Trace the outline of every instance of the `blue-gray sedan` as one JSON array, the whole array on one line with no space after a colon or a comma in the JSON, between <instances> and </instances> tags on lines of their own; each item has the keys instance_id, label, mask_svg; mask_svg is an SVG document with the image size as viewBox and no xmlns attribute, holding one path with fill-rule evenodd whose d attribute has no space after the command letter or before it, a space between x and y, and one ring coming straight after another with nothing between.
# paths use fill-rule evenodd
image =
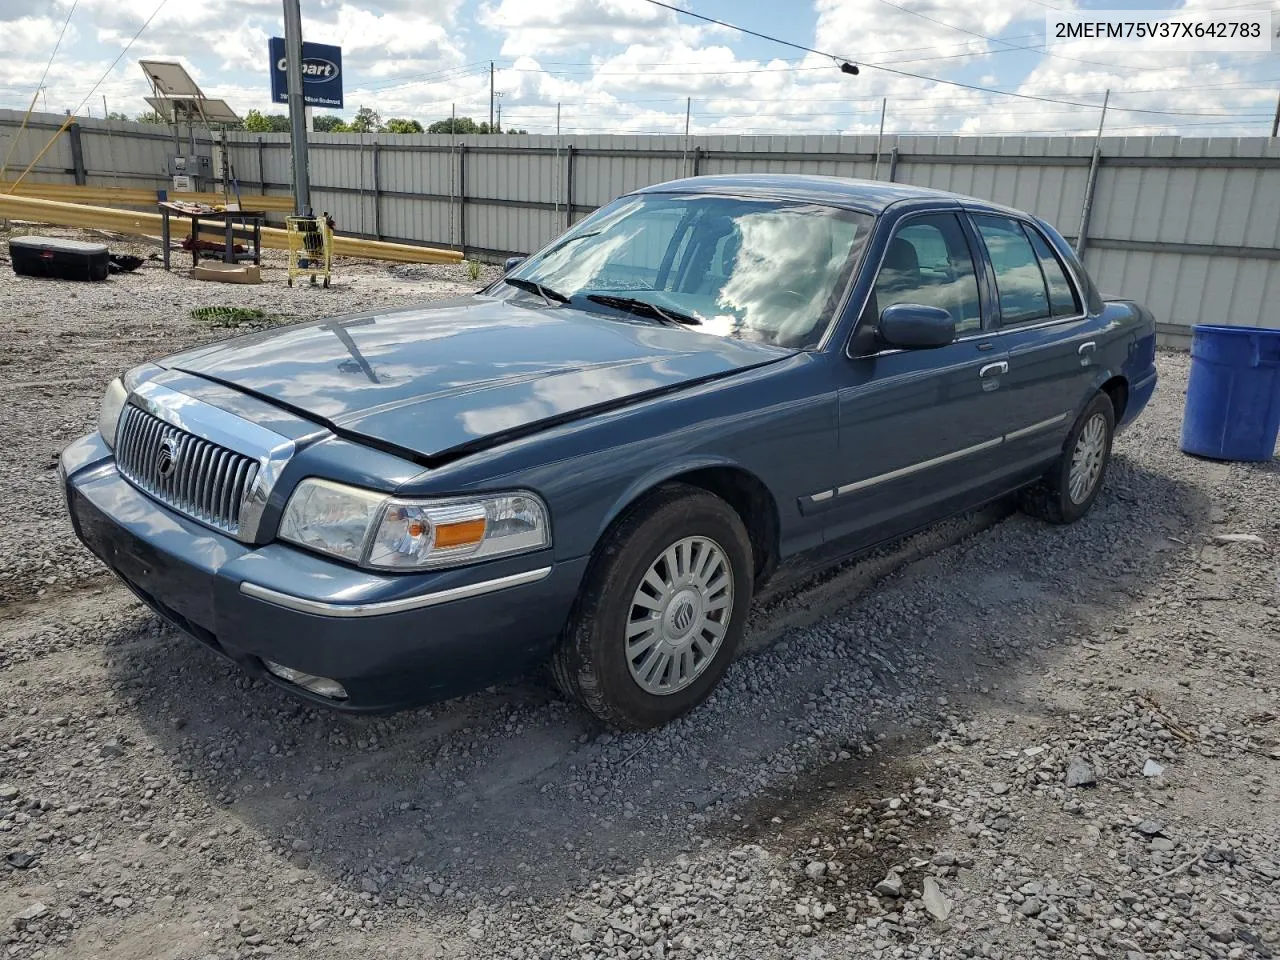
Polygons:
<instances>
[{"instance_id":1,"label":"blue-gray sedan","mask_svg":"<svg viewBox=\"0 0 1280 960\"><path fill-rule=\"evenodd\" d=\"M69 445L60 461L75 532L148 606L204 644L301 697L347 711L394 709L459 694L547 663L560 688L606 722L628 729L658 725L692 708L715 687L741 640L750 602L767 581L783 582L955 513L1018 491L1025 509L1053 523L1077 520L1099 496L1115 431L1137 417L1155 388L1153 316L1137 303L1102 298L1061 236L1044 221L1012 209L909 186L823 178L754 175L698 178L648 187L605 206L475 296L282 328L195 349L133 369L108 385L97 432Z\"/></svg>"}]
</instances>

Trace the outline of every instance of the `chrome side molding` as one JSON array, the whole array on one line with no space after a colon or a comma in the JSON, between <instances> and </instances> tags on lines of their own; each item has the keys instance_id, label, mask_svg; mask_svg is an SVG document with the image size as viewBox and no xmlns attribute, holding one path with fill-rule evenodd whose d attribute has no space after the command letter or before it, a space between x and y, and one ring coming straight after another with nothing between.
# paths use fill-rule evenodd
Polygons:
<instances>
[{"instance_id":1,"label":"chrome side molding","mask_svg":"<svg viewBox=\"0 0 1280 960\"><path fill-rule=\"evenodd\" d=\"M1024 438L1050 429L1061 424L1071 416L1069 411L998 437L891 471L809 495L807 499L814 503L821 503L838 496L842 496L898 479L999 446L1004 443Z\"/></svg>"}]
</instances>

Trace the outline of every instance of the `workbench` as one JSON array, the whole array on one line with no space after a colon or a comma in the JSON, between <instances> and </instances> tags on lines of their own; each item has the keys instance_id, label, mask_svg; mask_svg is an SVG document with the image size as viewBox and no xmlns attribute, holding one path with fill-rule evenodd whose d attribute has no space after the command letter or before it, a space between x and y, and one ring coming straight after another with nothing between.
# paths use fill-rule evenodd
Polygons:
<instances>
[{"instance_id":1,"label":"workbench","mask_svg":"<svg viewBox=\"0 0 1280 960\"><path fill-rule=\"evenodd\" d=\"M225 237L224 262L233 263L251 258L254 264L261 265L261 231L267 214L261 211L226 210L220 211L203 205L172 201L160 201L157 206L161 215L163 259L164 269L170 270L171 217L190 219L191 252L193 269L200 262L199 236L201 229L220 228ZM234 251L237 230L245 240L251 240L252 250L238 257Z\"/></svg>"}]
</instances>

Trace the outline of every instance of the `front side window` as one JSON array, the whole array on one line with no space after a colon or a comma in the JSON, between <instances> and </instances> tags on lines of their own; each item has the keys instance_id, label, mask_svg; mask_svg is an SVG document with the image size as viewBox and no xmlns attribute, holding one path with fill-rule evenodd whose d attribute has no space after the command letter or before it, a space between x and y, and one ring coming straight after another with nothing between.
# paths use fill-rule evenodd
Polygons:
<instances>
[{"instance_id":1,"label":"front side window","mask_svg":"<svg viewBox=\"0 0 1280 960\"><path fill-rule=\"evenodd\" d=\"M934 214L912 218L891 239L863 316L863 323L874 324L887 306L906 303L933 306L944 309L952 316L958 333L981 329L980 299L972 255L964 233L956 216L949 214Z\"/></svg>"},{"instance_id":2,"label":"front side window","mask_svg":"<svg viewBox=\"0 0 1280 960\"><path fill-rule=\"evenodd\" d=\"M1051 316L1049 295L1044 274L1030 240L1020 224L1014 220L999 216L977 215L972 219L986 246L994 270L1001 314L1001 322L1004 326L1045 319Z\"/></svg>"},{"instance_id":3,"label":"front side window","mask_svg":"<svg viewBox=\"0 0 1280 960\"><path fill-rule=\"evenodd\" d=\"M583 220L574 229L512 272L511 277L534 282L571 300L569 306L588 306L579 299L594 296L635 298L698 320L692 330L801 349L817 345L832 320L875 221L867 214L809 203L704 195L643 194L622 199Z\"/></svg>"}]
</instances>

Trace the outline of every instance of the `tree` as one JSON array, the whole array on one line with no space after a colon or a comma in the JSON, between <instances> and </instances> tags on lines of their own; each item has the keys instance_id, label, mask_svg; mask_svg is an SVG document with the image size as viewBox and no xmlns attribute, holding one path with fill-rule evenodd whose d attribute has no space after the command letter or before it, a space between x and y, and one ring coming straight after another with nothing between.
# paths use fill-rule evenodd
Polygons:
<instances>
[{"instance_id":1,"label":"tree","mask_svg":"<svg viewBox=\"0 0 1280 960\"><path fill-rule=\"evenodd\" d=\"M244 120L244 129L250 132L264 133L269 132L290 132L290 123L288 117L280 114L266 115L255 109L250 109Z\"/></svg>"},{"instance_id":2,"label":"tree","mask_svg":"<svg viewBox=\"0 0 1280 960\"><path fill-rule=\"evenodd\" d=\"M136 122L147 124L162 124L166 122L155 110L142 113L136 116ZM114 114L110 115L112 119L122 118L129 119L123 115Z\"/></svg>"},{"instance_id":3,"label":"tree","mask_svg":"<svg viewBox=\"0 0 1280 960\"><path fill-rule=\"evenodd\" d=\"M117 111L112 111L107 114L106 119L111 120L128 121L132 119L125 113ZM139 122L141 122L141 118L139 118Z\"/></svg>"},{"instance_id":4,"label":"tree","mask_svg":"<svg viewBox=\"0 0 1280 960\"><path fill-rule=\"evenodd\" d=\"M329 133L340 133L349 131L349 127L338 115L318 115L313 117L313 127L315 131Z\"/></svg>"},{"instance_id":5,"label":"tree","mask_svg":"<svg viewBox=\"0 0 1280 960\"><path fill-rule=\"evenodd\" d=\"M365 133L380 132L385 128L379 115L373 108L361 106L357 112L356 116L348 125L349 132Z\"/></svg>"},{"instance_id":6,"label":"tree","mask_svg":"<svg viewBox=\"0 0 1280 960\"><path fill-rule=\"evenodd\" d=\"M421 123L417 119L391 118L386 123L385 128L388 133L404 134L423 133L424 131Z\"/></svg>"},{"instance_id":7,"label":"tree","mask_svg":"<svg viewBox=\"0 0 1280 960\"><path fill-rule=\"evenodd\" d=\"M491 130L487 122L482 122L478 124L470 117L458 117L439 120L429 125L426 132L438 134L447 134L452 133L461 135L480 134L489 134Z\"/></svg>"}]
</instances>

